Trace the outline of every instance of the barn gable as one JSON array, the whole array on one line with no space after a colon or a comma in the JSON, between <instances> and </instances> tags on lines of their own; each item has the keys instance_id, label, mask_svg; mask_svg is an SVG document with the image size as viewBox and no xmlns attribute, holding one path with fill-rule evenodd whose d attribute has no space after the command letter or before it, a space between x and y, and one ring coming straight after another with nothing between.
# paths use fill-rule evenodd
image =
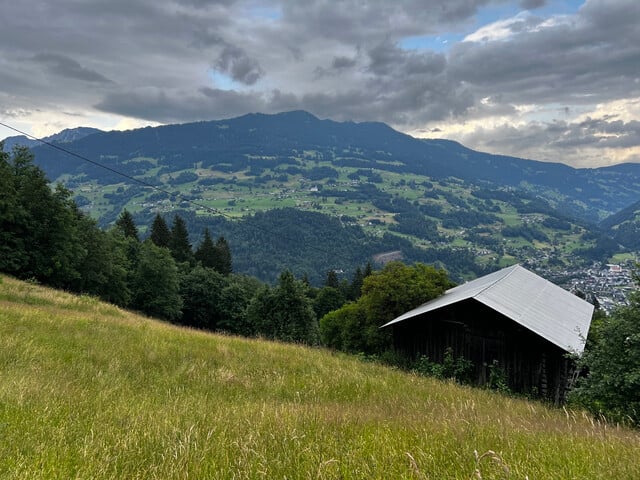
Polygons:
<instances>
[{"instance_id":1,"label":"barn gable","mask_svg":"<svg viewBox=\"0 0 640 480\"><path fill-rule=\"evenodd\" d=\"M490 383L491 374L498 369L504 373L509 387L513 391L546 398L556 403L562 403L576 373L574 362L567 357L567 353L582 353L590 325L594 306L518 265L515 265L451 289L440 297L404 314L383 326L392 329L395 349L414 359L424 356L435 362L442 362L448 353L455 357L469 360L473 366L473 382L482 385Z\"/></svg>"},{"instance_id":2,"label":"barn gable","mask_svg":"<svg viewBox=\"0 0 640 480\"><path fill-rule=\"evenodd\" d=\"M443 295L412 310L384 325L384 328L465 300L472 299L487 306L568 352L581 354L584 349L584 342L588 333L594 308L591 304L522 267L518 265L514 265L448 290Z\"/></svg>"}]
</instances>

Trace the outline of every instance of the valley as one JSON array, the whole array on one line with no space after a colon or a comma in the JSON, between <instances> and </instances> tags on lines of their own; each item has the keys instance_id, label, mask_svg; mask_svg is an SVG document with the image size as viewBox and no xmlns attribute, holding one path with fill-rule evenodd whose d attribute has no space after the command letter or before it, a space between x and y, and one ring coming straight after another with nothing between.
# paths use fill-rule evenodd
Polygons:
<instances>
[{"instance_id":1,"label":"valley","mask_svg":"<svg viewBox=\"0 0 640 480\"><path fill-rule=\"evenodd\" d=\"M123 209L130 210L143 233L157 212L169 218L177 212L188 216L192 243L198 244L205 226L229 239L239 270L272 281L282 263L270 265L263 238L256 243L252 229L267 228L268 236L285 237L298 227L289 224L294 211L304 212L309 233L304 235L319 261L303 264L296 259L310 254L297 242L280 241L280 255L289 257L287 266L297 275L308 274L316 283L330 268L351 274L355 267L390 251L399 251L402 260L436 263L448 269L459 282L514 263L528 263L539 271L558 272L590 268L594 262L608 263L616 254L634 258L637 246L630 240L637 228L633 212L620 216L640 195L640 166L631 164L607 168L578 170L562 165L484 154L448 141L424 141L396 132L383 124L323 121L305 112L290 112L276 115L248 115L229 120L149 128L124 132L88 132L79 138L67 133L57 145L108 167L109 171L44 145L33 148L37 162L49 176L73 191L77 204L105 227L111 225ZM328 235L318 233L318 214L335 220L330 234L340 243L349 244L350 253L336 259L323 253ZM368 241L369 247L345 240L349 231ZM242 267L256 262L262 266L250 272Z\"/></svg>"}]
</instances>

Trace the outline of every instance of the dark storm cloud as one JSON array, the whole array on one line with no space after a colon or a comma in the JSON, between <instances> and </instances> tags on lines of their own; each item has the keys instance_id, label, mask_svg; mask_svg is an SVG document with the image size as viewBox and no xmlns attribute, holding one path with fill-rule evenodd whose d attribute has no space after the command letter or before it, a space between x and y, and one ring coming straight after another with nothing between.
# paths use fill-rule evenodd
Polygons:
<instances>
[{"instance_id":1,"label":"dark storm cloud","mask_svg":"<svg viewBox=\"0 0 640 480\"><path fill-rule=\"evenodd\" d=\"M388 42L384 42L369 50L368 54L370 59L369 68L371 72L380 75L391 75L403 78L407 75L437 75L443 72L446 66L446 60L443 54L438 54L431 52L418 53L410 51L406 51Z\"/></svg>"},{"instance_id":2,"label":"dark storm cloud","mask_svg":"<svg viewBox=\"0 0 640 480\"><path fill-rule=\"evenodd\" d=\"M380 42L382 36L391 36L397 39L405 36L431 34L447 31L451 27L469 20L477 13L479 7L492 3L500 3L500 0L432 0L428 2L421 0L407 0L400 2L393 2L386 0L372 0L365 2L357 0L346 0L336 1L320 0L301 2L297 0L282 0L281 5L283 16L282 20L294 30L304 33L303 38L328 38L351 44L357 44L365 40L375 39Z\"/></svg>"},{"instance_id":3,"label":"dark storm cloud","mask_svg":"<svg viewBox=\"0 0 640 480\"><path fill-rule=\"evenodd\" d=\"M252 85L257 82L264 73L257 60L249 57L243 49L236 46L227 45L220 54L215 64L215 68L230 75L234 80L247 85Z\"/></svg>"},{"instance_id":4,"label":"dark storm cloud","mask_svg":"<svg viewBox=\"0 0 640 480\"><path fill-rule=\"evenodd\" d=\"M45 66L47 70L54 74L62 77L71 78L88 82L103 83L114 83L104 76L94 71L83 67L76 61L66 56L52 53L41 53L32 57L32 60Z\"/></svg>"},{"instance_id":5,"label":"dark storm cloud","mask_svg":"<svg viewBox=\"0 0 640 480\"><path fill-rule=\"evenodd\" d=\"M170 92L153 89L144 89L127 92L114 93L106 96L102 101L95 105L96 109L106 112L116 113L163 123L172 123L233 117L249 112L263 111L266 104L259 96L204 87L194 92Z\"/></svg>"},{"instance_id":6,"label":"dark storm cloud","mask_svg":"<svg viewBox=\"0 0 640 480\"><path fill-rule=\"evenodd\" d=\"M560 124L561 128L554 131L557 135L552 144L557 147L570 147L587 146L595 148L626 148L640 145L640 121L635 121L625 122L620 120L616 120L611 118L604 117L599 119L590 118L578 123L569 124L564 122Z\"/></svg>"},{"instance_id":7,"label":"dark storm cloud","mask_svg":"<svg viewBox=\"0 0 640 480\"><path fill-rule=\"evenodd\" d=\"M337 70L354 67L357 63L357 59L343 56L338 56L333 58L332 64L332 68Z\"/></svg>"}]
</instances>

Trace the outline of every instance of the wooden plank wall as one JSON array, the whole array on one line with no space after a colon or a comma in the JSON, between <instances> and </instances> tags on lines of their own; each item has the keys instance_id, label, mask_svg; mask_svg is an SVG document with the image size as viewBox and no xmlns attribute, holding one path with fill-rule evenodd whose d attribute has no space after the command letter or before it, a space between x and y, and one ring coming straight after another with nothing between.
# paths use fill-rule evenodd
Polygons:
<instances>
[{"instance_id":1,"label":"wooden plank wall","mask_svg":"<svg viewBox=\"0 0 640 480\"><path fill-rule=\"evenodd\" d=\"M442 363L446 350L450 348L455 358L462 357L471 361L474 366L474 384L487 385L492 367L499 369L505 374L510 391L547 399L558 405L565 400L567 382L572 372L572 363L566 358L563 350L532 332L475 300L470 299L414 319L407 320L393 327L395 347L414 360L425 354L431 361Z\"/></svg>"}]
</instances>

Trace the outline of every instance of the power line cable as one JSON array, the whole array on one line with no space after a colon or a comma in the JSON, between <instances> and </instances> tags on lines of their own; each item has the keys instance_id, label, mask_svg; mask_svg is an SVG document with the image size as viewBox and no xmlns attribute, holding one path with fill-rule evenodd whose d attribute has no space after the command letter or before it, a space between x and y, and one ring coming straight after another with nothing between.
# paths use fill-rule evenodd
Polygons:
<instances>
[{"instance_id":1,"label":"power line cable","mask_svg":"<svg viewBox=\"0 0 640 480\"><path fill-rule=\"evenodd\" d=\"M66 154L106 170L161 193L167 194L171 197L177 197L190 204L201 208L209 212L226 218L234 221L234 217L230 216L219 210L195 201L185 196L179 192L172 192L140 179L134 177L125 173L67 149L59 145L25 132L4 122L0 121L0 126L4 127L36 141ZM258 225L245 223L246 226L270 235L279 236L284 239L295 242L300 240L285 236L278 232L273 231ZM321 253L329 255L335 258L337 252L331 252L313 245L307 245L308 247Z\"/></svg>"}]
</instances>

